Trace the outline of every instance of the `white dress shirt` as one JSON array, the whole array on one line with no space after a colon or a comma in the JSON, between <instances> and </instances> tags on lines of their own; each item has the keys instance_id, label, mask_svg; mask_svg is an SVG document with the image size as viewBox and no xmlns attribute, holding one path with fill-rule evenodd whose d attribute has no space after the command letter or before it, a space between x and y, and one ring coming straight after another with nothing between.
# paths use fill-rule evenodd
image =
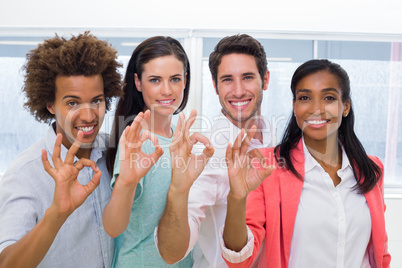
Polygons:
<instances>
[{"instance_id":1,"label":"white dress shirt","mask_svg":"<svg viewBox=\"0 0 402 268\"><path fill-rule=\"evenodd\" d=\"M305 161L305 171L304 182L296 216L291 245L288 267L307 268L313 267L338 268L363 268L370 267L368 252L368 246L371 234L371 223L370 212L365 197L354 189L356 182L351 165L342 147L342 167L336 172L342 181L335 187L332 179L312 156L306 147L303 139L303 145ZM252 232L248 230L248 241L245 247L239 252L232 251L225 247L222 237L223 226L220 233L222 250L224 257L234 263L239 263L251 256L254 244L254 238Z\"/></svg>"},{"instance_id":2,"label":"white dress shirt","mask_svg":"<svg viewBox=\"0 0 402 268\"><path fill-rule=\"evenodd\" d=\"M235 126L222 114L214 118L215 122L213 126L202 132L202 134L208 137L215 150L214 154L210 159L202 174L195 181L190 190L188 204L188 216L190 231L190 241L186 256L193 250L193 258L194 262L193 267L228 267L222 258L219 240L219 229L224 223L226 215L227 203L227 196L230 188L229 183L227 167L225 162L226 148L229 142L233 143L241 130ZM249 150L256 148L261 148L273 146L276 141L276 131L275 126L271 127L270 123L262 117L263 122L261 131L263 138L263 143L256 139L252 139ZM198 155L203 149L199 146L195 145L192 152ZM155 232L155 242L157 242L156 231Z\"/></svg>"}]
</instances>

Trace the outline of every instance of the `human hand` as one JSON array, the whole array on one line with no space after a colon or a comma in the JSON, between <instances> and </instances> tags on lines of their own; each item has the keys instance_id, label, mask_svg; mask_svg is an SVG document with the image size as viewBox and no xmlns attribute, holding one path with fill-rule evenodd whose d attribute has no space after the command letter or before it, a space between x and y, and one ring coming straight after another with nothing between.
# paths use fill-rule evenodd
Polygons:
<instances>
[{"instance_id":1,"label":"human hand","mask_svg":"<svg viewBox=\"0 0 402 268\"><path fill-rule=\"evenodd\" d=\"M258 149L254 149L247 153L251 140L256 132L256 128L254 125L247 133L246 137L243 139L245 132L243 128L232 146L229 142L226 152L226 160L228 171L230 187L230 191L229 194L238 199L246 198L249 192L257 188L265 178L269 176L276 168L275 166L267 166L264 158L262 154Z\"/></svg>"},{"instance_id":2,"label":"human hand","mask_svg":"<svg viewBox=\"0 0 402 268\"><path fill-rule=\"evenodd\" d=\"M195 109L193 109L187 121L185 121L185 117L183 113L180 114L177 126L173 138L173 140L169 148L171 156L172 166L172 177L171 188L177 193L184 193L189 191L194 181L196 180L203 170L208 162L209 158L214 154L214 149L210 143L209 139L199 133L195 133L190 136L189 133L190 129L196 118L197 113ZM206 148L203 151L201 155L195 155L191 153L193 146L198 142L203 143Z\"/></svg>"},{"instance_id":3,"label":"human hand","mask_svg":"<svg viewBox=\"0 0 402 268\"><path fill-rule=\"evenodd\" d=\"M150 111L148 110L144 113L140 112L133 121L131 125L126 127L122 134L119 144L120 144L120 162L119 183L123 183L126 185L137 185L142 177L144 177L163 154L163 149L159 146L157 137L149 131L145 130L141 133L142 126L150 116ZM148 155L141 150L142 144L149 138L156 148L152 154Z\"/></svg>"},{"instance_id":4,"label":"human hand","mask_svg":"<svg viewBox=\"0 0 402 268\"><path fill-rule=\"evenodd\" d=\"M48 160L46 150L42 149L42 160L43 166L46 171L55 181L55 188L52 206L55 208L59 215L68 217L73 211L81 205L100 183L101 172L94 161L83 158L74 163L74 157L80 147L83 136L83 132L79 131L76 139L68 151L64 163L60 156L62 140L62 134L57 134L56 140L52 156L52 159L54 167L53 168ZM80 184L77 179L79 172L85 167L91 167L94 172L95 172L90 182L85 185Z\"/></svg>"}]
</instances>

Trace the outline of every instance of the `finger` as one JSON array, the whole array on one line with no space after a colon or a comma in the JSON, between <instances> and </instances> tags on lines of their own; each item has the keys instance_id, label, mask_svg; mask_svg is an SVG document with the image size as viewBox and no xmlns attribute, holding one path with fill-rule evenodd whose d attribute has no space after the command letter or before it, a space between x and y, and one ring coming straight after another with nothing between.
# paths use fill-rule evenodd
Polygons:
<instances>
[{"instance_id":1,"label":"finger","mask_svg":"<svg viewBox=\"0 0 402 268\"><path fill-rule=\"evenodd\" d=\"M259 149L254 149L249 152L248 153L249 158L253 159L252 160L252 166L258 170L262 170L262 169L267 167L266 162L266 161L263 155Z\"/></svg>"},{"instance_id":2,"label":"finger","mask_svg":"<svg viewBox=\"0 0 402 268\"><path fill-rule=\"evenodd\" d=\"M247 134L245 138L243 139L240 150L240 154L242 155L246 154L251 143L251 141L254 136L256 132L256 127L254 124L247 132Z\"/></svg>"},{"instance_id":3,"label":"finger","mask_svg":"<svg viewBox=\"0 0 402 268\"><path fill-rule=\"evenodd\" d=\"M143 119L143 115L144 116L142 112L140 112L135 118L131 124L130 127L130 132L127 133L127 137L126 137L128 142L135 142L135 138L140 134L142 127L141 128L141 123Z\"/></svg>"},{"instance_id":4,"label":"finger","mask_svg":"<svg viewBox=\"0 0 402 268\"><path fill-rule=\"evenodd\" d=\"M195 109L194 108L191 112L189 117L187 121L186 120L185 129L185 137L188 138L189 136L190 129L195 121L196 119L197 113Z\"/></svg>"},{"instance_id":5,"label":"finger","mask_svg":"<svg viewBox=\"0 0 402 268\"><path fill-rule=\"evenodd\" d=\"M101 174L102 174L100 170L96 171L98 172L95 172L90 182L84 186L83 186L88 196L93 192L100 183Z\"/></svg>"},{"instance_id":6,"label":"finger","mask_svg":"<svg viewBox=\"0 0 402 268\"><path fill-rule=\"evenodd\" d=\"M192 148L197 142L201 142L205 147L202 154L198 156L201 157L207 161L213 154L214 153L214 149L210 142L208 138L203 135L199 133L193 133L189 138L189 145L190 143L189 149L189 153L191 153Z\"/></svg>"},{"instance_id":7,"label":"finger","mask_svg":"<svg viewBox=\"0 0 402 268\"><path fill-rule=\"evenodd\" d=\"M201 134L197 132L195 133L194 133L188 138L188 142L192 148L197 142L201 142L206 147L210 145L210 142L208 138Z\"/></svg>"},{"instance_id":8,"label":"finger","mask_svg":"<svg viewBox=\"0 0 402 268\"><path fill-rule=\"evenodd\" d=\"M232 152L233 150L232 155L233 157L237 157L239 156L239 152L241 145L245 132L245 131L243 128L241 131L234 142L233 145Z\"/></svg>"},{"instance_id":9,"label":"finger","mask_svg":"<svg viewBox=\"0 0 402 268\"><path fill-rule=\"evenodd\" d=\"M61 148L62 138L62 134L58 133L56 137L55 145L53 150L52 159L54 166L57 170L63 163L60 156Z\"/></svg>"},{"instance_id":10,"label":"finger","mask_svg":"<svg viewBox=\"0 0 402 268\"><path fill-rule=\"evenodd\" d=\"M233 157L232 154L232 146L230 142L229 142L226 149L226 154L225 158L228 169L229 168L232 166Z\"/></svg>"},{"instance_id":11,"label":"finger","mask_svg":"<svg viewBox=\"0 0 402 268\"><path fill-rule=\"evenodd\" d=\"M143 143L145 140L150 139L154 146L160 145L159 144L158 139L156 135L153 133L147 130L145 130L141 133L139 141Z\"/></svg>"},{"instance_id":12,"label":"finger","mask_svg":"<svg viewBox=\"0 0 402 268\"><path fill-rule=\"evenodd\" d=\"M70 147L68 151L66 156L65 163L69 164L73 164L74 160L74 158L79 149L82 142L83 136L83 131L79 130L77 136L77 137L74 142Z\"/></svg>"},{"instance_id":13,"label":"finger","mask_svg":"<svg viewBox=\"0 0 402 268\"><path fill-rule=\"evenodd\" d=\"M175 151L177 147L180 143L184 134L183 135L184 119L184 114L182 113L180 113L177 125L175 129L175 130L172 141L169 147L170 151Z\"/></svg>"},{"instance_id":14,"label":"finger","mask_svg":"<svg viewBox=\"0 0 402 268\"><path fill-rule=\"evenodd\" d=\"M157 145L154 152L151 154L149 156L151 160L153 165L154 165L163 154L164 152L162 148L158 145Z\"/></svg>"},{"instance_id":15,"label":"finger","mask_svg":"<svg viewBox=\"0 0 402 268\"><path fill-rule=\"evenodd\" d=\"M73 166L79 170L81 170L85 167L91 167L96 173L99 170L95 162L89 159L83 158L79 159Z\"/></svg>"},{"instance_id":16,"label":"finger","mask_svg":"<svg viewBox=\"0 0 402 268\"><path fill-rule=\"evenodd\" d=\"M47 173L53 177L55 175L54 172L54 168L51 166L49 160L48 162L47 151L44 149L43 148L41 153L42 155L42 163L44 168Z\"/></svg>"}]
</instances>

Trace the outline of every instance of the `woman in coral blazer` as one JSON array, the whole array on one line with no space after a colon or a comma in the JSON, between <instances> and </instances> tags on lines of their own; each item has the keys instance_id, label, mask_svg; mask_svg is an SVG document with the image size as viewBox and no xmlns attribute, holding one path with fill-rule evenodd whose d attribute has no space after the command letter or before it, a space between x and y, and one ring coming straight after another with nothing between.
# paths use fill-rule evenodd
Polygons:
<instances>
[{"instance_id":1,"label":"woman in coral blazer","mask_svg":"<svg viewBox=\"0 0 402 268\"><path fill-rule=\"evenodd\" d=\"M384 215L385 208L383 190L383 167L381 161L375 157L368 156L354 132L354 116L350 96L350 82L347 74L342 67L327 60L311 60L301 65L294 73L291 84L293 99L293 113L279 147L253 151L247 154L248 142L254 134L255 130L248 132L247 137L243 139L244 131L239 135L233 146L229 145L227 151L228 170L231 189L228 196L226 221L222 233L221 243L223 255L230 267L250 267L253 263L259 267L389 267L391 258L388 252Z\"/></svg>"}]
</instances>

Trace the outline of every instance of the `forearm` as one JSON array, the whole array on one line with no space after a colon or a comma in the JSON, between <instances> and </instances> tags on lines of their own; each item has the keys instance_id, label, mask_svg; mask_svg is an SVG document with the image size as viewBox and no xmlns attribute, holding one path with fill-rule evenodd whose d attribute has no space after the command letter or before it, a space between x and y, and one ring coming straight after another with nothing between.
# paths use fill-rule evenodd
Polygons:
<instances>
[{"instance_id":1,"label":"forearm","mask_svg":"<svg viewBox=\"0 0 402 268\"><path fill-rule=\"evenodd\" d=\"M137 184L125 185L118 179L117 179L114 187L112 193L110 200L104 209L103 214L103 224L106 232L112 237L116 237L125 231L128 225L130 219L131 211L134 200Z\"/></svg>"},{"instance_id":2,"label":"forearm","mask_svg":"<svg viewBox=\"0 0 402 268\"><path fill-rule=\"evenodd\" d=\"M158 248L162 257L169 265L177 262L183 258L189 246L190 236L190 228L188 222L188 191L184 193L176 193L170 189L168 195L168 201L164 212L159 222L157 235L158 241Z\"/></svg>"},{"instance_id":3,"label":"forearm","mask_svg":"<svg viewBox=\"0 0 402 268\"><path fill-rule=\"evenodd\" d=\"M58 232L68 217L67 215L60 215L51 207L46 211L44 216L33 229L17 242L4 249L0 255L0 267L34 267L38 266L47 253L53 242Z\"/></svg>"},{"instance_id":4,"label":"forearm","mask_svg":"<svg viewBox=\"0 0 402 268\"><path fill-rule=\"evenodd\" d=\"M248 235L247 236L246 213L246 197L239 199L235 198L229 193L227 200L227 212L226 216L224 229L223 233L223 237L226 248L230 249L237 252L241 251L247 243Z\"/></svg>"}]
</instances>

